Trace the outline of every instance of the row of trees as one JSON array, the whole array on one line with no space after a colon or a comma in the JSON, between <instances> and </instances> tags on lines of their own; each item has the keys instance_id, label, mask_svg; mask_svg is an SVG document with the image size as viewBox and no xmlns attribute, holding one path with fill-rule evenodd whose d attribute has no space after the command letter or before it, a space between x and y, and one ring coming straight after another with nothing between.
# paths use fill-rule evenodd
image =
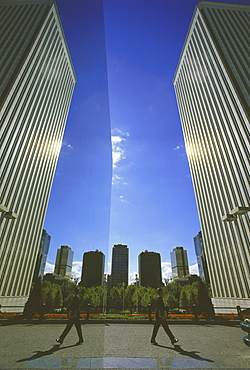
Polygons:
<instances>
[{"instance_id":1,"label":"row of trees","mask_svg":"<svg viewBox=\"0 0 250 370\"><path fill-rule=\"evenodd\" d=\"M147 311L150 305L152 311L154 311L154 304L157 293L155 288L145 287L137 287L133 285L126 286L118 285L108 290L101 286L88 288L79 286L82 309L85 313L89 309L93 312L104 312L128 310L132 312L139 309L139 312ZM194 307L197 314L205 312L213 316L213 309L211 304L209 287L200 280L191 284L183 286L175 282L170 283L163 287L164 293L164 304L171 310L184 308L187 312L193 312ZM55 284L48 281L42 281L38 280L35 285L26 306L26 312L39 311L43 307L48 312L53 312L55 309L68 307L73 297L72 291L76 284L70 281L66 282L61 285Z\"/></svg>"}]
</instances>

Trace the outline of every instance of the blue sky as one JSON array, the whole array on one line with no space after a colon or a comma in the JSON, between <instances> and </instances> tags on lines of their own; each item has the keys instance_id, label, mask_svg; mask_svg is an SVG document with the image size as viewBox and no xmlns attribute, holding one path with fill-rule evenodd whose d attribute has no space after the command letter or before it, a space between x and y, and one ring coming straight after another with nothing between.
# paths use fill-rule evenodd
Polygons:
<instances>
[{"instance_id":1,"label":"blue sky","mask_svg":"<svg viewBox=\"0 0 250 370\"><path fill-rule=\"evenodd\" d=\"M170 253L175 246L182 246L187 250L191 272L197 272L193 238L200 230L200 226L176 100L172 81L197 0L56 0L64 31L77 79L47 212L44 228L52 236L46 272L52 271L57 249L62 245L70 245L74 252L74 275L80 277L83 252L98 249L106 255L106 270L108 274L112 245L121 243L129 246L131 280L137 271L138 254L146 249L161 253L163 277L171 275L170 262ZM240 2L227 0L227 3L250 4L244 0Z\"/></svg>"}]
</instances>

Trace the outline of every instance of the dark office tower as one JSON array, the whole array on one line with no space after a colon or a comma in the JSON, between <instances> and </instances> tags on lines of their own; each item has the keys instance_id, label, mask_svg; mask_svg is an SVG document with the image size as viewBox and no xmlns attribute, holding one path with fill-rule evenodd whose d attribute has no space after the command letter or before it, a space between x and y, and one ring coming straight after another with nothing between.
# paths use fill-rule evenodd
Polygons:
<instances>
[{"instance_id":1,"label":"dark office tower","mask_svg":"<svg viewBox=\"0 0 250 370\"><path fill-rule=\"evenodd\" d=\"M43 280L46 262L49 249L49 248L51 237L46 231L47 230L43 230L42 235L41 242L39 248L35 270L33 281L35 281L35 279L39 277Z\"/></svg>"},{"instance_id":2,"label":"dark office tower","mask_svg":"<svg viewBox=\"0 0 250 370\"><path fill-rule=\"evenodd\" d=\"M58 13L54 2L49 0L41 0L19 1L1 1L0 5L1 19L1 87L0 106L1 118L1 146L0 150L1 164L1 196L0 201L2 213L1 226L0 302L3 311L12 311L16 310L21 311L29 295L35 267L48 202L69 108L76 80Z\"/></svg>"},{"instance_id":3,"label":"dark office tower","mask_svg":"<svg viewBox=\"0 0 250 370\"><path fill-rule=\"evenodd\" d=\"M187 251L182 248L184 247L175 247L171 253L170 252L171 257L172 277L173 279L179 277L183 277L189 275L189 268L188 264Z\"/></svg>"},{"instance_id":4,"label":"dark office tower","mask_svg":"<svg viewBox=\"0 0 250 370\"><path fill-rule=\"evenodd\" d=\"M195 250L197 258L198 267L199 273L200 278L208 283L209 283L208 269L207 268L206 257L205 255L203 242L201 230L194 238L194 242Z\"/></svg>"},{"instance_id":5,"label":"dark office tower","mask_svg":"<svg viewBox=\"0 0 250 370\"><path fill-rule=\"evenodd\" d=\"M196 7L174 79L174 83L183 130L186 148L195 191L199 215L213 298L212 300L217 312L230 312L235 306L250 307L250 279L249 200L249 124L250 120L249 93L249 26L250 6L205 2L200 2Z\"/></svg>"},{"instance_id":6,"label":"dark office tower","mask_svg":"<svg viewBox=\"0 0 250 370\"><path fill-rule=\"evenodd\" d=\"M128 285L128 249L127 245L117 244L119 245L114 245L112 252L112 258L111 279L111 285L114 286L118 284L123 284Z\"/></svg>"},{"instance_id":7,"label":"dark office tower","mask_svg":"<svg viewBox=\"0 0 250 370\"><path fill-rule=\"evenodd\" d=\"M71 277L72 266L73 258L73 252L69 246L65 245L64 245L59 249L57 251L56 262L55 266L54 273L59 276L66 276Z\"/></svg>"},{"instance_id":8,"label":"dark office tower","mask_svg":"<svg viewBox=\"0 0 250 370\"><path fill-rule=\"evenodd\" d=\"M87 287L98 286L102 286L103 284L104 272L104 266L105 258L104 254L100 251L96 250L97 251L93 251L85 252L83 258L82 273L81 282L81 286Z\"/></svg>"},{"instance_id":9,"label":"dark office tower","mask_svg":"<svg viewBox=\"0 0 250 370\"><path fill-rule=\"evenodd\" d=\"M161 261L161 257L159 253L154 252L150 252L146 249L145 252L141 252L138 257L139 275L139 285L142 286L156 288L162 286L162 278Z\"/></svg>"}]
</instances>

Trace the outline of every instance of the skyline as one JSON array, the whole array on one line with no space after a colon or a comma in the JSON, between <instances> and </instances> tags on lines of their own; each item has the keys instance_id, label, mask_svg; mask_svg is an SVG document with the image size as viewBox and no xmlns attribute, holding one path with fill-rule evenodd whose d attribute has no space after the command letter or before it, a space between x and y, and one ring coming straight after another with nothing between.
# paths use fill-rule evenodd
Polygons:
<instances>
[{"instance_id":1,"label":"skyline","mask_svg":"<svg viewBox=\"0 0 250 370\"><path fill-rule=\"evenodd\" d=\"M172 267L171 262L161 262L162 282L164 282L164 279L168 279L172 280L173 276L172 275ZM146 252L157 254L159 255L161 260L161 254L157 252L153 251L143 250L138 254L137 259L137 271L134 273L128 272L128 285L136 280L135 277L135 273L138 277L139 275L139 257ZM81 282L82 272L82 264L83 263L79 264L79 261L73 261L72 264L72 269L71 274L70 272L72 278L78 278L78 282L80 283ZM195 263L195 265L191 266L189 266L189 271L187 275L186 276L190 275L195 274L199 275L198 268ZM55 264L48 264L46 273L55 273ZM104 258L106 257L104 253L102 251L98 250L92 250L90 251L85 251L83 257L86 254L98 252L103 254ZM112 275L111 271L110 272L109 270L109 274L105 273L105 275L109 275L111 276ZM112 260L110 263L111 263L112 266ZM111 270L111 266L110 265L110 270ZM188 257L187 255L187 259L188 261ZM128 258L128 262L130 262L129 260ZM72 252L74 253L73 249ZM173 251L170 252L173 253Z\"/></svg>"},{"instance_id":2,"label":"skyline","mask_svg":"<svg viewBox=\"0 0 250 370\"><path fill-rule=\"evenodd\" d=\"M198 215L177 105L172 81L197 1L131 0L114 0L104 1L104 24L100 21L102 17L101 1L97 1L90 7L90 1L73 1L61 0L56 2L75 71L77 80L65 132L44 227L51 236L51 241L46 270L54 264L56 251L62 245L70 245L74 253L75 277L79 272L84 252L99 249L107 256L105 272L110 273L111 251L114 244L127 244L130 252L130 274L138 273L137 262L139 253L145 250L158 252L162 255L163 278L170 274L170 252L177 246L182 246L187 250L191 272L193 266L198 272L193 239L200 230ZM97 46L99 54L105 55L101 65L96 63L95 54ZM249 4L248 1L231 1L226 3ZM104 112L105 126L100 118L98 111ZM112 171L109 151L112 147L113 156ZM107 183L112 175L112 187ZM86 76L86 70L91 71L90 75ZM110 220L106 215L110 210ZM107 194L103 200L102 194Z\"/></svg>"}]
</instances>

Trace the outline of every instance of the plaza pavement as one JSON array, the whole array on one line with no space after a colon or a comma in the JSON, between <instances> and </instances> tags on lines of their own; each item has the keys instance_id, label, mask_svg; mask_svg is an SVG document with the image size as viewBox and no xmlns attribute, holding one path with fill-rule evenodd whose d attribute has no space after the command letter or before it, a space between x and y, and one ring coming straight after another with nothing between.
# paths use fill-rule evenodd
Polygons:
<instances>
[{"instance_id":1,"label":"plaza pavement","mask_svg":"<svg viewBox=\"0 0 250 370\"><path fill-rule=\"evenodd\" d=\"M19 324L0 326L0 370L21 369L63 369L67 370L84 369L127 369L159 369L163 370L170 369L224 369L235 370L250 369L250 348L243 343L244 332L237 326L181 324L169 326L173 333L179 340L176 346L172 346L163 329L159 329L157 338L158 346L150 345L150 339L153 327L151 324L82 324L84 339L83 345L75 345L78 339L74 326L61 346L57 344L55 340L61 333L66 325L61 323L54 324L46 323L23 323Z\"/></svg>"}]
</instances>

